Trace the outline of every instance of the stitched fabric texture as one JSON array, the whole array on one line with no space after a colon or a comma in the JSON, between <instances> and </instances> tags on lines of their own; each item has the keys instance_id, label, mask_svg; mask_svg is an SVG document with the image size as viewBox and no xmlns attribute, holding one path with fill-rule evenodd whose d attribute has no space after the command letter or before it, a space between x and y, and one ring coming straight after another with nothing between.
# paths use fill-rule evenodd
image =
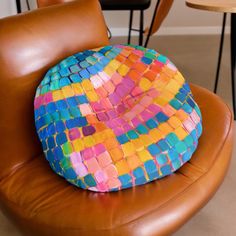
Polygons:
<instances>
[{"instance_id":1,"label":"stitched fabric texture","mask_svg":"<svg viewBox=\"0 0 236 236\"><path fill-rule=\"evenodd\" d=\"M65 59L49 70L37 89L34 103L36 128L46 157L52 169L71 183L81 188L100 192L115 191L146 183L161 178L174 172L190 159L198 144L198 139L202 133L201 114L199 108L194 100L189 87L180 73L169 59L153 50L133 45L114 45L80 52Z\"/></svg>"}]
</instances>

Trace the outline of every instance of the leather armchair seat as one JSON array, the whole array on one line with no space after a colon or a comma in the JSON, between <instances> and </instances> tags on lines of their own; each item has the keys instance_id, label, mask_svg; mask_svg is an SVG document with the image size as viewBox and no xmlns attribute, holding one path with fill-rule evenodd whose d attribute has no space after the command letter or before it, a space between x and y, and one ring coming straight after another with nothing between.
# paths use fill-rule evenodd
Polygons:
<instances>
[{"instance_id":1,"label":"leather armchair seat","mask_svg":"<svg viewBox=\"0 0 236 236\"><path fill-rule=\"evenodd\" d=\"M136 235L140 236L161 235L166 235L174 232L199 210L213 195L223 180L231 157L233 128L232 113L219 97L204 89L195 85L191 85L194 96L202 112L203 120L203 133L197 150L191 160L175 173L160 180L141 186L113 193L96 193L79 189L71 185L52 171L44 157L34 128L33 113L33 99L36 87L49 67L67 56L79 51L108 44L105 23L97 0L81 0L74 2L38 10L22 15L7 18L0 20L0 100L1 118L0 122L1 144L0 169L0 204L3 211L19 228L24 235L55 235L59 236L74 235L102 235Z\"/></svg>"}]
</instances>

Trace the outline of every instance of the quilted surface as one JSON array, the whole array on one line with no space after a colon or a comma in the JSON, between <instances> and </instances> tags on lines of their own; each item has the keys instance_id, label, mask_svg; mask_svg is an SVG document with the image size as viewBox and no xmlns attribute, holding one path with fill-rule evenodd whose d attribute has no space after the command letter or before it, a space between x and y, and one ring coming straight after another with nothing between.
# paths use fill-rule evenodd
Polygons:
<instances>
[{"instance_id":1,"label":"quilted surface","mask_svg":"<svg viewBox=\"0 0 236 236\"><path fill-rule=\"evenodd\" d=\"M146 183L170 174L179 168L190 159L198 144L198 139L202 133L201 114L199 109L193 98L189 87L181 74L167 58L153 50L133 45L114 45L81 52L67 58L49 70L37 89L34 103L36 128L46 157L54 171L65 178L73 184L82 188L101 192L114 191Z\"/></svg>"}]
</instances>

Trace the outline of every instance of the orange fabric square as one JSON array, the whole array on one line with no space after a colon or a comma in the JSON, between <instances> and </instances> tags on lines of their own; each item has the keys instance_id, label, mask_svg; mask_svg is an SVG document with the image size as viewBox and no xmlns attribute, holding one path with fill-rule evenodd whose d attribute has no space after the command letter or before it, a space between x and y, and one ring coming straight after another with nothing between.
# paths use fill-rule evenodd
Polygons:
<instances>
[{"instance_id":1,"label":"orange fabric square","mask_svg":"<svg viewBox=\"0 0 236 236\"><path fill-rule=\"evenodd\" d=\"M116 162L120 160L124 157L124 155L121 149L119 148L116 148L109 150L109 152L113 161Z\"/></svg>"},{"instance_id":2,"label":"orange fabric square","mask_svg":"<svg viewBox=\"0 0 236 236\"><path fill-rule=\"evenodd\" d=\"M147 71L143 76L144 77L150 80L150 81L154 81L156 78L157 74L151 71Z\"/></svg>"},{"instance_id":3,"label":"orange fabric square","mask_svg":"<svg viewBox=\"0 0 236 236\"><path fill-rule=\"evenodd\" d=\"M161 132L163 134L166 136L167 135L174 130L172 128L169 124L165 123L162 123L164 124L160 124L158 127L158 128Z\"/></svg>"},{"instance_id":4,"label":"orange fabric square","mask_svg":"<svg viewBox=\"0 0 236 236\"><path fill-rule=\"evenodd\" d=\"M182 125L182 122L175 116L173 116L169 118L168 122L173 128L177 128Z\"/></svg>"},{"instance_id":5,"label":"orange fabric square","mask_svg":"<svg viewBox=\"0 0 236 236\"><path fill-rule=\"evenodd\" d=\"M126 160L120 160L122 161L118 161L115 165L117 169L119 175L123 175L129 173L130 171L130 169L128 165Z\"/></svg>"},{"instance_id":6,"label":"orange fabric square","mask_svg":"<svg viewBox=\"0 0 236 236\"><path fill-rule=\"evenodd\" d=\"M138 157L137 155L134 155L127 157L127 162L131 170L133 170L138 167L142 165L142 163Z\"/></svg>"},{"instance_id":7,"label":"orange fabric square","mask_svg":"<svg viewBox=\"0 0 236 236\"><path fill-rule=\"evenodd\" d=\"M65 97L71 97L75 95L74 91L71 86L65 86L61 88L62 92Z\"/></svg>"},{"instance_id":8,"label":"orange fabric square","mask_svg":"<svg viewBox=\"0 0 236 236\"><path fill-rule=\"evenodd\" d=\"M184 111L181 109L177 111L175 115L177 116L175 117L177 117L182 121L186 120L188 118L188 114Z\"/></svg>"},{"instance_id":9,"label":"orange fabric square","mask_svg":"<svg viewBox=\"0 0 236 236\"><path fill-rule=\"evenodd\" d=\"M109 150L117 147L118 145L119 147L118 141L114 138L109 138L105 140L104 143L105 147Z\"/></svg>"},{"instance_id":10,"label":"orange fabric square","mask_svg":"<svg viewBox=\"0 0 236 236\"><path fill-rule=\"evenodd\" d=\"M128 58L133 62L135 62L139 60L139 56L135 54L130 54Z\"/></svg>"},{"instance_id":11,"label":"orange fabric square","mask_svg":"<svg viewBox=\"0 0 236 236\"><path fill-rule=\"evenodd\" d=\"M142 139L138 138L139 139L134 139L130 141L133 143L133 144L136 150L139 150L143 148L143 144Z\"/></svg>"},{"instance_id":12,"label":"orange fabric square","mask_svg":"<svg viewBox=\"0 0 236 236\"><path fill-rule=\"evenodd\" d=\"M90 114L86 116L86 118L89 124L93 124L98 122L97 116L93 114Z\"/></svg>"},{"instance_id":13,"label":"orange fabric square","mask_svg":"<svg viewBox=\"0 0 236 236\"><path fill-rule=\"evenodd\" d=\"M132 69L128 72L127 76L128 74L128 78L129 76L132 80L137 81L140 77L140 75L136 70Z\"/></svg>"},{"instance_id":14,"label":"orange fabric square","mask_svg":"<svg viewBox=\"0 0 236 236\"><path fill-rule=\"evenodd\" d=\"M145 72L146 68L147 70L147 65L145 65L145 64L141 62L138 62L134 64L133 67L134 68L138 71L142 73Z\"/></svg>"}]
</instances>

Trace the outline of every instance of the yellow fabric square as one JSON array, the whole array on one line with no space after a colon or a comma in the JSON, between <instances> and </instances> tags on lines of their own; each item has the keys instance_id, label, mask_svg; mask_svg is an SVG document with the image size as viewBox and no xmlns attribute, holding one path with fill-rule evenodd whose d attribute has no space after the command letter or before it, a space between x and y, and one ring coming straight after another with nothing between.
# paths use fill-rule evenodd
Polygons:
<instances>
[{"instance_id":1,"label":"yellow fabric square","mask_svg":"<svg viewBox=\"0 0 236 236\"><path fill-rule=\"evenodd\" d=\"M86 79L81 82L82 86L85 91L93 90L94 89L92 84L90 80L88 79Z\"/></svg>"},{"instance_id":2,"label":"yellow fabric square","mask_svg":"<svg viewBox=\"0 0 236 236\"><path fill-rule=\"evenodd\" d=\"M125 76L128 72L129 71L129 67L125 66L127 65L122 64L118 69L117 71L118 71L121 76Z\"/></svg>"},{"instance_id":3,"label":"yellow fabric square","mask_svg":"<svg viewBox=\"0 0 236 236\"><path fill-rule=\"evenodd\" d=\"M137 156L138 155L140 160L143 162L145 162L149 160L153 159L153 158L150 153L146 150L142 150L142 151L137 152Z\"/></svg>"},{"instance_id":4,"label":"yellow fabric square","mask_svg":"<svg viewBox=\"0 0 236 236\"><path fill-rule=\"evenodd\" d=\"M65 87L61 87L63 88L61 89L64 96L64 97L68 98L66 97L71 97L75 95L74 91L71 86L63 86Z\"/></svg>"},{"instance_id":5,"label":"yellow fabric square","mask_svg":"<svg viewBox=\"0 0 236 236\"><path fill-rule=\"evenodd\" d=\"M127 158L127 162L131 170L133 170L142 165L142 163L138 157L137 155L133 155L128 157Z\"/></svg>"},{"instance_id":6,"label":"yellow fabric square","mask_svg":"<svg viewBox=\"0 0 236 236\"><path fill-rule=\"evenodd\" d=\"M137 138L139 139L135 139L131 140L131 141L135 147L136 151L137 150L143 149L143 145L144 146L141 138Z\"/></svg>"},{"instance_id":7,"label":"yellow fabric square","mask_svg":"<svg viewBox=\"0 0 236 236\"><path fill-rule=\"evenodd\" d=\"M177 117L182 121L186 120L188 118L188 114L184 111L181 109L177 111L175 115L177 116L175 117Z\"/></svg>"},{"instance_id":8,"label":"yellow fabric square","mask_svg":"<svg viewBox=\"0 0 236 236\"><path fill-rule=\"evenodd\" d=\"M181 86L184 84L185 80L180 72L178 71L174 77L173 77L179 84Z\"/></svg>"},{"instance_id":9,"label":"yellow fabric square","mask_svg":"<svg viewBox=\"0 0 236 236\"><path fill-rule=\"evenodd\" d=\"M148 135L144 134L146 135L141 135L140 137L142 141L144 146L148 146L153 143L153 141L151 137L148 136L150 135Z\"/></svg>"},{"instance_id":10,"label":"yellow fabric square","mask_svg":"<svg viewBox=\"0 0 236 236\"><path fill-rule=\"evenodd\" d=\"M94 138L97 144L98 143L105 141L107 138L106 137L106 133L103 131L99 132L97 132L94 134Z\"/></svg>"},{"instance_id":11,"label":"yellow fabric square","mask_svg":"<svg viewBox=\"0 0 236 236\"><path fill-rule=\"evenodd\" d=\"M89 90L91 91L86 91L86 95L87 95L89 101L94 102L99 100L99 98L95 91L93 90Z\"/></svg>"},{"instance_id":12,"label":"yellow fabric square","mask_svg":"<svg viewBox=\"0 0 236 236\"><path fill-rule=\"evenodd\" d=\"M168 102L174 98L175 96L175 94L167 90L166 91L166 87L165 90L161 93L161 97L165 98Z\"/></svg>"},{"instance_id":13,"label":"yellow fabric square","mask_svg":"<svg viewBox=\"0 0 236 236\"><path fill-rule=\"evenodd\" d=\"M110 64L104 68L104 72L108 75L111 76L117 71L112 67L110 65L112 63L108 63Z\"/></svg>"},{"instance_id":14,"label":"yellow fabric square","mask_svg":"<svg viewBox=\"0 0 236 236\"><path fill-rule=\"evenodd\" d=\"M180 88L179 82L178 84L175 80L171 80L166 87L167 90L175 94L178 93L178 92Z\"/></svg>"},{"instance_id":15,"label":"yellow fabric square","mask_svg":"<svg viewBox=\"0 0 236 236\"><path fill-rule=\"evenodd\" d=\"M130 172L130 169L126 161L127 160L120 160L122 161L118 161L115 165L117 169L118 173L118 175L122 175L126 174Z\"/></svg>"},{"instance_id":16,"label":"yellow fabric square","mask_svg":"<svg viewBox=\"0 0 236 236\"><path fill-rule=\"evenodd\" d=\"M160 96L156 98L155 97L154 102L157 104L163 106L167 104L168 104L168 100L164 97L162 96Z\"/></svg>"},{"instance_id":17,"label":"yellow fabric square","mask_svg":"<svg viewBox=\"0 0 236 236\"><path fill-rule=\"evenodd\" d=\"M84 92L80 83L72 83L71 86L73 89L75 94L78 95L85 93Z\"/></svg>"},{"instance_id":18,"label":"yellow fabric square","mask_svg":"<svg viewBox=\"0 0 236 236\"><path fill-rule=\"evenodd\" d=\"M75 152L76 151L80 151L84 149L85 148L84 143L81 139L78 139L72 142Z\"/></svg>"},{"instance_id":19,"label":"yellow fabric square","mask_svg":"<svg viewBox=\"0 0 236 236\"><path fill-rule=\"evenodd\" d=\"M64 97L61 91L62 90L54 90L56 91L52 91L53 100L56 101L64 99Z\"/></svg>"},{"instance_id":20,"label":"yellow fabric square","mask_svg":"<svg viewBox=\"0 0 236 236\"><path fill-rule=\"evenodd\" d=\"M152 85L152 84L149 80L145 78L141 78L139 85L142 90L145 91L149 90Z\"/></svg>"},{"instance_id":21,"label":"yellow fabric square","mask_svg":"<svg viewBox=\"0 0 236 236\"><path fill-rule=\"evenodd\" d=\"M91 136L87 136L83 138L83 140L85 147L88 147L86 148L94 146L96 144L94 138L93 140L93 135L89 135Z\"/></svg>"},{"instance_id":22,"label":"yellow fabric square","mask_svg":"<svg viewBox=\"0 0 236 236\"><path fill-rule=\"evenodd\" d=\"M119 67L121 63L118 61L114 59L109 63L109 67L110 66L115 70L117 70Z\"/></svg>"},{"instance_id":23,"label":"yellow fabric square","mask_svg":"<svg viewBox=\"0 0 236 236\"><path fill-rule=\"evenodd\" d=\"M124 156L130 156L135 153L135 148L133 144L134 143L129 142L121 145L122 147L123 153L124 151Z\"/></svg>"},{"instance_id":24,"label":"yellow fabric square","mask_svg":"<svg viewBox=\"0 0 236 236\"><path fill-rule=\"evenodd\" d=\"M109 151L110 155L113 161L116 162L120 160L124 157L122 150L119 148L115 148L110 150Z\"/></svg>"},{"instance_id":25,"label":"yellow fabric square","mask_svg":"<svg viewBox=\"0 0 236 236\"><path fill-rule=\"evenodd\" d=\"M186 131L181 127L177 128L174 132L180 140L182 140L188 135Z\"/></svg>"}]
</instances>

